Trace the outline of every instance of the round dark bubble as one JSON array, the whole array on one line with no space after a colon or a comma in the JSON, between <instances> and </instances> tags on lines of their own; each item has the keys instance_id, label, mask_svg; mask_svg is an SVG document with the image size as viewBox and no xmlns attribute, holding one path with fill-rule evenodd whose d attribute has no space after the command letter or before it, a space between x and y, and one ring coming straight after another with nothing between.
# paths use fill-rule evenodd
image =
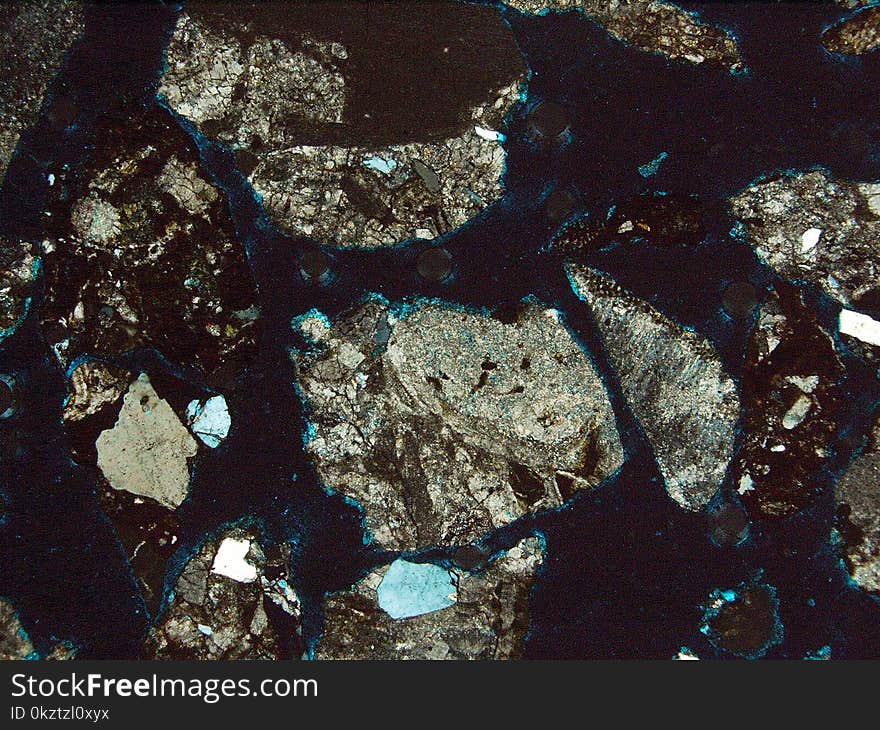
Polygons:
<instances>
[{"instance_id":1,"label":"round dark bubble","mask_svg":"<svg viewBox=\"0 0 880 730\"><path fill-rule=\"evenodd\" d=\"M722 304L724 309L732 318L741 320L750 318L758 305L758 293L756 287L747 281L739 281L730 283L725 289L722 296Z\"/></svg>"},{"instance_id":2,"label":"round dark bubble","mask_svg":"<svg viewBox=\"0 0 880 730\"><path fill-rule=\"evenodd\" d=\"M708 623L710 640L716 647L741 657L759 657L766 649L779 640L779 628L777 614L777 604L774 592L768 586L758 585L737 593L735 600L722 605Z\"/></svg>"},{"instance_id":3,"label":"round dark bubble","mask_svg":"<svg viewBox=\"0 0 880 730\"><path fill-rule=\"evenodd\" d=\"M570 129L570 123L568 115L564 107L556 102L547 100L539 102L527 115L527 126L531 134L540 141L551 142L561 140Z\"/></svg>"},{"instance_id":4,"label":"round dark bubble","mask_svg":"<svg viewBox=\"0 0 880 730\"><path fill-rule=\"evenodd\" d=\"M301 272L306 279L314 281L321 280L329 272L331 260L329 255L325 252L315 247L310 247L305 250L300 261Z\"/></svg>"},{"instance_id":5,"label":"round dark bubble","mask_svg":"<svg viewBox=\"0 0 880 730\"><path fill-rule=\"evenodd\" d=\"M709 535L714 542L721 547L733 547L744 541L749 536L749 519L745 510L737 504L730 502L709 508L707 515L708 521Z\"/></svg>"},{"instance_id":6,"label":"round dark bubble","mask_svg":"<svg viewBox=\"0 0 880 730\"><path fill-rule=\"evenodd\" d=\"M552 225L559 225L573 214L577 209L577 201L572 193L563 189L555 189L545 198L543 211L546 218Z\"/></svg>"},{"instance_id":7,"label":"round dark bubble","mask_svg":"<svg viewBox=\"0 0 880 730\"><path fill-rule=\"evenodd\" d=\"M4 419L9 417L14 413L15 409L14 381L9 375L0 374L0 419Z\"/></svg>"},{"instance_id":8,"label":"round dark bubble","mask_svg":"<svg viewBox=\"0 0 880 730\"><path fill-rule=\"evenodd\" d=\"M455 565L464 570L469 571L475 571L485 566L487 556L482 549L475 545L471 544L458 547L455 552L453 558Z\"/></svg>"},{"instance_id":9,"label":"round dark bubble","mask_svg":"<svg viewBox=\"0 0 880 730\"><path fill-rule=\"evenodd\" d=\"M426 249L420 253L416 262L418 274L427 281L436 282L442 282L451 275L453 269L452 262L452 255L445 249L441 247L432 247Z\"/></svg>"}]
</instances>

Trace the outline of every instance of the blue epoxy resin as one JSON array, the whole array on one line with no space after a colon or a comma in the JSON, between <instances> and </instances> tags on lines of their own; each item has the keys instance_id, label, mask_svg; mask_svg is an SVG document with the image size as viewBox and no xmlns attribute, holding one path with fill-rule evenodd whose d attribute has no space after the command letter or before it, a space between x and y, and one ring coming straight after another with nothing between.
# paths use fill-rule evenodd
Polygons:
<instances>
[{"instance_id":1,"label":"blue epoxy resin","mask_svg":"<svg viewBox=\"0 0 880 730\"><path fill-rule=\"evenodd\" d=\"M662 151L656 158L638 168L640 175L645 178L651 177L657 173L663 161L668 157L668 153Z\"/></svg>"},{"instance_id":2,"label":"blue epoxy resin","mask_svg":"<svg viewBox=\"0 0 880 730\"><path fill-rule=\"evenodd\" d=\"M455 587L452 577L448 570L430 563L413 563L399 558L391 566L377 589L379 606L393 618L398 619L411 617L444 609L454 604L456 600Z\"/></svg>"}]
</instances>

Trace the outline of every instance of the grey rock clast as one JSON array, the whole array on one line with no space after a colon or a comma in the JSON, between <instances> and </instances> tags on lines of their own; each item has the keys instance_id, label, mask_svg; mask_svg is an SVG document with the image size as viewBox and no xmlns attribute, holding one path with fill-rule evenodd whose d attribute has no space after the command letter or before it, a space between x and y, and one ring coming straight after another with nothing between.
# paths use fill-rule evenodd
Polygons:
<instances>
[{"instance_id":1,"label":"grey rock clast","mask_svg":"<svg viewBox=\"0 0 880 730\"><path fill-rule=\"evenodd\" d=\"M531 14L580 10L601 25L614 37L645 51L659 53L675 60L724 68L730 71L741 71L745 69L735 37L724 29L707 23L672 3L655 0L506 0L506 5Z\"/></svg>"},{"instance_id":2,"label":"grey rock clast","mask_svg":"<svg viewBox=\"0 0 880 730\"><path fill-rule=\"evenodd\" d=\"M96 442L99 468L112 487L153 499L172 509L176 509L187 496L189 480L189 459L196 455L198 448L195 440L167 402L160 398L152 386L147 375L143 374L128 387L117 421L112 428L101 433Z\"/></svg>"},{"instance_id":3,"label":"grey rock clast","mask_svg":"<svg viewBox=\"0 0 880 730\"><path fill-rule=\"evenodd\" d=\"M839 521L844 520L855 529L843 529L844 525L838 524L838 530L843 534L846 563L854 581L866 590L880 594L880 421L877 421L869 437L868 447L853 463L837 484L836 498L843 511L839 511Z\"/></svg>"},{"instance_id":4,"label":"grey rock clast","mask_svg":"<svg viewBox=\"0 0 880 730\"><path fill-rule=\"evenodd\" d=\"M4 38L15 40L0 45L0 128L0 181L2 181L22 134L36 123L50 82L61 69L65 56L84 28L83 4L75 0L38 0L34 2L8 3L0 23Z\"/></svg>"},{"instance_id":5,"label":"grey rock clast","mask_svg":"<svg viewBox=\"0 0 880 730\"><path fill-rule=\"evenodd\" d=\"M306 447L325 485L358 501L366 511L367 525L377 541L387 548L410 550L432 545L468 543L527 513L562 504L577 490L597 484L623 464L623 452L607 393L592 364L560 320L558 312L527 305L510 325L488 316L424 301L397 312L374 298L332 325L317 315L302 317L293 323L316 342L312 352L298 353L299 381L313 427Z\"/></svg>"},{"instance_id":6,"label":"grey rock clast","mask_svg":"<svg viewBox=\"0 0 880 730\"><path fill-rule=\"evenodd\" d=\"M607 276L586 267L570 264L568 270L577 293L590 307L621 383L623 392L635 415L639 420L652 447L669 495L685 509L698 510L706 506L723 482L727 466L733 454L735 431L740 411L740 401L734 381L725 370L718 355L707 340L667 318L646 302L626 292Z\"/></svg>"},{"instance_id":7,"label":"grey rock clast","mask_svg":"<svg viewBox=\"0 0 880 730\"><path fill-rule=\"evenodd\" d=\"M360 119L354 119L350 95L350 49L339 42L315 39L278 19L277 33L254 31L248 23L225 19L220 23L211 8L193 2L181 16L168 48L167 67L158 92L172 109L193 121L203 132L237 151L239 164L273 222L293 234L305 234L334 246L376 248L415 238L431 239L465 223L502 195L501 177L505 156L497 132L518 98L527 74L510 32L493 9L461 5L461 13L478 13L482 23L491 23L500 46L517 59L519 70L497 80L463 116L455 130L447 129L424 141L402 131L399 140L370 142L357 132ZM431 73L430 56L436 49L427 46L415 61L426 64L425 73ZM377 55L372 73L389 61ZM403 12L401 6L385 9L390 14ZM368 119L372 112L359 112Z\"/></svg>"},{"instance_id":8,"label":"grey rock clast","mask_svg":"<svg viewBox=\"0 0 880 730\"><path fill-rule=\"evenodd\" d=\"M781 175L755 183L730 199L732 212L743 224L756 253L784 278L808 281L846 306L858 309L863 301L877 298L880 293L880 273L877 268L880 257L880 183L857 183L835 178L822 169Z\"/></svg>"},{"instance_id":9,"label":"grey rock clast","mask_svg":"<svg viewBox=\"0 0 880 730\"><path fill-rule=\"evenodd\" d=\"M457 585L454 603L447 608L408 618L394 619L379 607L377 589L388 569L384 567L368 575L351 590L330 596L325 607L325 627L315 653L316 659L516 659L522 657L525 637L529 624L529 595L544 555L538 538L526 538L491 563L480 573L452 571Z\"/></svg>"},{"instance_id":10,"label":"grey rock clast","mask_svg":"<svg viewBox=\"0 0 880 730\"><path fill-rule=\"evenodd\" d=\"M158 659L269 659L300 658L299 649L292 657L290 647L300 644L300 602L287 580L289 569L289 546L284 543L264 551L253 533L241 528L231 528L215 539L205 543L187 564L174 585L172 599L145 642L145 658ZM217 559L227 542L233 547L243 546L244 553L222 563Z\"/></svg>"}]
</instances>

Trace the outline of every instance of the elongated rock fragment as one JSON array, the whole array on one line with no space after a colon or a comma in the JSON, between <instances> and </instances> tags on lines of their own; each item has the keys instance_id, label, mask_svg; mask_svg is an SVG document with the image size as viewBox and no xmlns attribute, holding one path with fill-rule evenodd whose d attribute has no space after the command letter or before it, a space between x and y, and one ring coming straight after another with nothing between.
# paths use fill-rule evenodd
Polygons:
<instances>
[{"instance_id":1,"label":"elongated rock fragment","mask_svg":"<svg viewBox=\"0 0 880 730\"><path fill-rule=\"evenodd\" d=\"M823 45L830 51L838 53L860 55L872 52L880 48L880 7L873 5L864 8L826 30L822 36Z\"/></svg>"},{"instance_id":2,"label":"elongated rock fragment","mask_svg":"<svg viewBox=\"0 0 880 730\"><path fill-rule=\"evenodd\" d=\"M736 39L729 31L702 21L697 17L672 3L658 0L630 0L623 2L604 0L504 0L507 5L527 13L540 14L550 11L582 11L604 27L614 37L646 51L659 53L676 60L739 71L745 68Z\"/></svg>"},{"instance_id":3,"label":"elongated rock fragment","mask_svg":"<svg viewBox=\"0 0 880 730\"><path fill-rule=\"evenodd\" d=\"M727 466L733 454L734 438L740 403L734 382L724 369L718 355L705 339L668 319L646 302L624 291L611 279L586 267L570 265L568 270L578 295L587 303L592 311L621 382L624 394L650 441L670 496L685 509L698 510L704 507L722 484Z\"/></svg>"},{"instance_id":4,"label":"elongated rock fragment","mask_svg":"<svg viewBox=\"0 0 880 730\"><path fill-rule=\"evenodd\" d=\"M357 500L366 510L368 527L385 547L405 549L470 542L524 514L563 503L578 490L597 484L622 464L623 453L606 390L587 356L561 323L557 312L528 304L514 321L506 324L492 317L425 302L396 313L380 302L371 301L328 328L316 317L301 319L296 325L318 339L315 353L299 353L300 382L313 426L306 446L326 485Z\"/></svg>"},{"instance_id":5,"label":"elongated rock fragment","mask_svg":"<svg viewBox=\"0 0 880 730\"><path fill-rule=\"evenodd\" d=\"M317 647L316 659L514 659L522 657L524 640L529 624L529 594L543 557L543 550L537 538L527 538L495 560L479 574L450 571L449 589L455 589L454 600L435 610L397 617L383 608L382 587L394 565L384 567L368 575L350 591L331 596L327 602L324 634ZM409 596L410 605L428 604L421 595ZM414 581L408 586L415 592L424 585ZM407 602L402 590L396 597L401 604ZM438 566L433 566L440 573L446 572Z\"/></svg>"},{"instance_id":6,"label":"elongated rock fragment","mask_svg":"<svg viewBox=\"0 0 880 730\"><path fill-rule=\"evenodd\" d=\"M741 499L752 514L768 518L786 517L813 503L817 496L815 476L828 462L837 427L836 414L844 400L844 391L838 383L844 371L831 339L805 304L799 289L789 284L779 284L762 308L748 347L743 377L743 445L734 463L733 478Z\"/></svg>"}]
</instances>

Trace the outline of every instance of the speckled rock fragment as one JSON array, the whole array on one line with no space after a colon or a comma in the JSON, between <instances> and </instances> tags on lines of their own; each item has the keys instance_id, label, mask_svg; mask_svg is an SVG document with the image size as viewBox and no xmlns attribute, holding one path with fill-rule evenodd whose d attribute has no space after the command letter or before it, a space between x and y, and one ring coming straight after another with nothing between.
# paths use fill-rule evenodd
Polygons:
<instances>
[{"instance_id":1,"label":"speckled rock fragment","mask_svg":"<svg viewBox=\"0 0 880 730\"><path fill-rule=\"evenodd\" d=\"M406 618L394 619L380 608L376 591L388 569L384 567L368 575L351 590L329 597L326 605L324 633L316 649L316 659L516 659L522 657L524 640L529 624L529 594L544 555L539 539L527 538L492 562L480 574L452 571L457 587L454 603L444 609Z\"/></svg>"},{"instance_id":2,"label":"speckled rock fragment","mask_svg":"<svg viewBox=\"0 0 880 730\"><path fill-rule=\"evenodd\" d=\"M735 428L739 413L739 399L733 379L727 374L716 352L705 339L667 318L646 302L627 293L608 277L585 267L570 265L568 270L578 295L587 303L592 311L621 382L623 392L650 441L670 496L684 508L702 510L720 487L733 451Z\"/></svg>"},{"instance_id":3,"label":"speckled rock fragment","mask_svg":"<svg viewBox=\"0 0 880 730\"><path fill-rule=\"evenodd\" d=\"M880 311L880 281L876 267L880 257L880 183L856 183L832 177L826 170L787 174L767 179L750 186L731 199L731 210L741 220L757 254L785 278L809 281L847 306Z\"/></svg>"},{"instance_id":4,"label":"speckled rock fragment","mask_svg":"<svg viewBox=\"0 0 880 730\"><path fill-rule=\"evenodd\" d=\"M880 7L876 6L866 7L831 27L823 33L822 38L823 45L831 52L858 55L865 54L880 48Z\"/></svg>"},{"instance_id":5,"label":"speckled rock fragment","mask_svg":"<svg viewBox=\"0 0 880 730\"><path fill-rule=\"evenodd\" d=\"M597 484L621 465L623 454L607 393L589 359L562 325L557 312L529 304L509 325L487 316L428 303L412 306L400 316L373 299L326 330L306 321L298 324L319 338L315 352L299 354L300 383L313 426L307 448L325 484L357 500L366 509L368 529L387 548L412 549L429 545L467 543L526 513L562 504L577 490Z\"/></svg>"},{"instance_id":6,"label":"speckled rock fragment","mask_svg":"<svg viewBox=\"0 0 880 730\"><path fill-rule=\"evenodd\" d=\"M837 529L844 542L845 562L853 578L863 589L880 594L880 420L875 425L869 439L868 447L853 463L837 484L836 495L838 504Z\"/></svg>"},{"instance_id":7,"label":"speckled rock fragment","mask_svg":"<svg viewBox=\"0 0 880 730\"><path fill-rule=\"evenodd\" d=\"M203 545L187 564L177 580L171 602L148 637L144 649L145 659L277 659L300 658L301 652L299 600L288 582L289 562L289 546L276 546L263 551L253 533L234 527ZM215 570L215 557L225 540L246 541L251 544L244 559L253 569L256 579L245 582L233 579Z\"/></svg>"},{"instance_id":8,"label":"speckled rock fragment","mask_svg":"<svg viewBox=\"0 0 880 730\"><path fill-rule=\"evenodd\" d=\"M34 281L37 261L31 250L31 244L24 242L15 242L0 238L0 340L12 332L27 314L32 286Z\"/></svg>"},{"instance_id":9,"label":"speckled rock fragment","mask_svg":"<svg viewBox=\"0 0 880 730\"><path fill-rule=\"evenodd\" d=\"M11 602L4 598L0 598L0 660L19 660L26 659L34 653L34 646L21 624L18 616Z\"/></svg>"},{"instance_id":10,"label":"speckled rock fragment","mask_svg":"<svg viewBox=\"0 0 880 730\"><path fill-rule=\"evenodd\" d=\"M722 28L708 24L674 4L655 0L504 0L508 6L533 14L549 11L581 10L600 24L614 37L646 51L660 53L673 59L738 71L744 68L736 40L731 34Z\"/></svg>"},{"instance_id":11,"label":"speckled rock fragment","mask_svg":"<svg viewBox=\"0 0 880 730\"><path fill-rule=\"evenodd\" d=\"M497 131L518 98L527 71L510 31L493 8L434 0L425 3L377 5L367 14L352 5L309 3L280 12L269 4L189 3L179 20L168 49L168 66L158 91L172 109L195 122L204 133L235 149L238 163L275 223L293 233L311 235L325 243L346 247L390 246L410 238L433 238L466 222L502 194L500 180L505 158ZM386 68L387 83L376 84L375 68Z\"/></svg>"},{"instance_id":12,"label":"speckled rock fragment","mask_svg":"<svg viewBox=\"0 0 880 730\"><path fill-rule=\"evenodd\" d=\"M838 383L844 372L831 339L804 303L800 290L789 284L780 284L762 307L748 347L742 381L744 414L743 427L743 446L734 463L733 474L734 482L743 502L752 514L773 518L788 516L812 503L817 495L811 478L829 461L831 442L837 429L836 414L845 395Z\"/></svg>"},{"instance_id":13,"label":"speckled rock fragment","mask_svg":"<svg viewBox=\"0 0 880 730\"><path fill-rule=\"evenodd\" d=\"M164 110L154 107L124 121L108 121L99 138L97 153L84 173L85 185L74 187L62 173L53 188L50 224L53 236L43 245L47 297L41 308L43 330L63 367L83 354L111 356L141 347L154 347L176 364L201 367L213 383L226 382L255 349L258 327L255 290L242 245L236 240L225 195L202 174L194 144Z\"/></svg>"},{"instance_id":14,"label":"speckled rock fragment","mask_svg":"<svg viewBox=\"0 0 880 730\"><path fill-rule=\"evenodd\" d=\"M61 68L65 55L84 28L83 4L77 0L38 0L33 2L9 2L0 17L0 35L5 40L0 45L0 158L0 182L2 180L22 133L36 123L49 84Z\"/></svg>"},{"instance_id":15,"label":"speckled rock fragment","mask_svg":"<svg viewBox=\"0 0 880 730\"><path fill-rule=\"evenodd\" d=\"M106 406L118 400L127 390L132 377L128 372L97 361L86 360L77 365L71 373L68 381L70 394L64 406L63 417L66 422L80 421L96 414Z\"/></svg>"}]
</instances>

